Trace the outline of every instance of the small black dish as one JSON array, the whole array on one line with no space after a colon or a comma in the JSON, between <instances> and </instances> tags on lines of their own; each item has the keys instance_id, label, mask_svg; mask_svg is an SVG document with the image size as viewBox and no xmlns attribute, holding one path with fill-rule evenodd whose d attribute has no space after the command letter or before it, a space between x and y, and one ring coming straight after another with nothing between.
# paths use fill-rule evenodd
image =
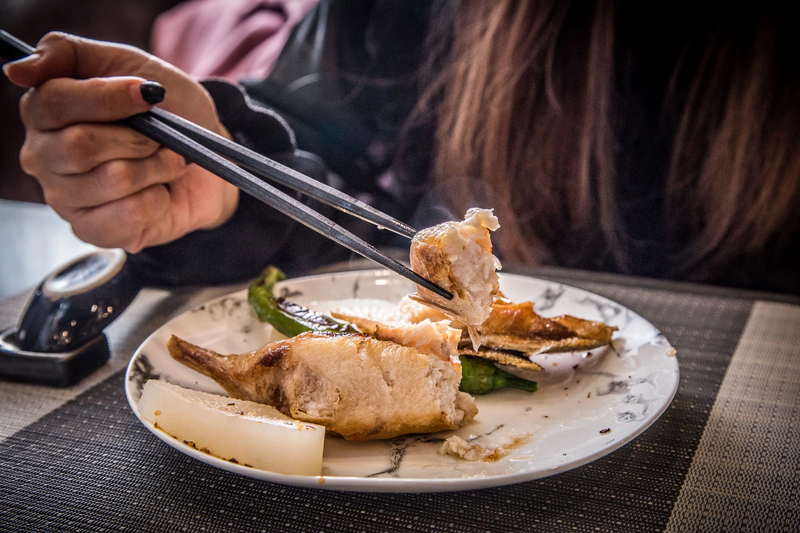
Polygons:
<instances>
[{"instance_id":1,"label":"small black dish","mask_svg":"<svg viewBox=\"0 0 800 533\"><path fill-rule=\"evenodd\" d=\"M109 359L110 352L106 336L102 333L83 345L71 351L47 353L22 350L14 344L16 331L13 327L0 334L0 376L18 381L22 381L54 386L65 387L75 383L101 366Z\"/></svg>"},{"instance_id":2,"label":"small black dish","mask_svg":"<svg viewBox=\"0 0 800 533\"><path fill-rule=\"evenodd\" d=\"M94 251L69 263L48 276L35 290L16 329L7 330L0 335L0 376L46 384L65 386L75 382L103 364L109 358L109 348L103 330L127 308L140 289L127 265L125 252L117 249Z\"/></svg>"}]
</instances>

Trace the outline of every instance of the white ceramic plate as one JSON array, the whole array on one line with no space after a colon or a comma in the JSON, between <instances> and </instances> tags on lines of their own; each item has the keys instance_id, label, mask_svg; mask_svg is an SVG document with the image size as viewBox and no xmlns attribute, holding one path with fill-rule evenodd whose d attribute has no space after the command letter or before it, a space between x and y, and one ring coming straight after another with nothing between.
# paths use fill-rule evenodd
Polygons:
<instances>
[{"instance_id":1,"label":"white ceramic plate","mask_svg":"<svg viewBox=\"0 0 800 533\"><path fill-rule=\"evenodd\" d=\"M536 310L545 316L568 314L587 319L600 320L619 328L610 347L591 352L544 355L537 360L545 367L538 393L504 390L475 398L480 412L472 423L454 433L491 448L521 440L507 457L495 462L471 462L436 454L442 440L454 432L405 436L386 441L350 442L331 436L326 438L322 477L282 475L234 464L196 450L155 428L138 414L137 405L144 381L155 377L190 388L225 395L215 382L171 360L165 345L172 333L193 343L224 353L238 353L252 350L276 338L272 327L258 322L248 307L245 290L218 298L172 319L148 338L136 351L126 372L126 396L136 416L156 436L179 451L218 468L258 479L298 486L359 491L410 492L464 490L503 485L540 478L575 468L608 454L642 433L663 413L676 393L679 381L678 361L671 346L655 327L639 315L610 300L579 289L537 279L501 274L501 290L514 301L536 301ZM384 317L403 296L413 291L413 284L388 271L361 271L294 279L280 283L276 289L293 300L320 312L338 308L349 312Z\"/></svg>"}]
</instances>

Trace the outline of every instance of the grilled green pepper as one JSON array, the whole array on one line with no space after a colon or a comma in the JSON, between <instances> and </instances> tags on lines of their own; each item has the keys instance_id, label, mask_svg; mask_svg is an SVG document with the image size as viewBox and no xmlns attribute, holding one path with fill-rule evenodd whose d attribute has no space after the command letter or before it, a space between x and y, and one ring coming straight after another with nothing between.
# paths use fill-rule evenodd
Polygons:
<instances>
[{"instance_id":1,"label":"grilled green pepper","mask_svg":"<svg viewBox=\"0 0 800 533\"><path fill-rule=\"evenodd\" d=\"M289 338L308 331L339 333L358 333L352 326L327 316L319 314L300 305L273 295L273 288L276 283L285 279L285 274L278 268L271 266L262 272L261 276L250 285L248 291L248 301L261 321L270 323L278 331Z\"/></svg>"},{"instance_id":2,"label":"grilled green pepper","mask_svg":"<svg viewBox=\"0 0 800 533\"><path fill-rule=\"evenodd\" d=\"M462 367L462 377L459 390L473 394L485 394L506 387L511 387L534 393L538 387L536 382L526 380L499 369L492 362L475 356L459 355Z\"/></svg>"}]
</instances>

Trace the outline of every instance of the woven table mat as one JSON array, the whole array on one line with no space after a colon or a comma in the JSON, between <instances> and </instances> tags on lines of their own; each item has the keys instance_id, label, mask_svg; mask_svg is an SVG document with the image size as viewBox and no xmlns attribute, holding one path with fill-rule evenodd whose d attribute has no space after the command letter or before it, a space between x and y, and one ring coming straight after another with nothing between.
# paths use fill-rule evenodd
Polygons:
<instances>
[{"instance_id":1,"label":"woven table mat","mask_svg":"<svg viewBox=\"0 0 800 533\"><path fill-rule=\"evenodd\" d=\"M800 531L800 373L800 307L773 303L757 302L729 366L668 526L669 532L709 531Z\"/></svg>"},{"instance_id":2,"label":"woven table mat","mask_svg":"<svg viewBox=\"0 0 800 533\"><path fill-rule=\"evenodd\" d=\"M612 454L577 469L553 477L497 488L455 493L421 494L370 494L301 489L262 482L224 472L194 460L165 445L138 423L124 399L122 371L86 390L0 443L0 531L453 531L518 531L539 530L602 531L660 531L666 527L707 421L727 367L753 303L748 299L694 295L597 283L571 281L576 285L616 300L652 321L678 350L682 381L676 399L666 413L644 434ZM135 343L129 343L118 356L130 358Z\"/></svg>"}]
</instances>

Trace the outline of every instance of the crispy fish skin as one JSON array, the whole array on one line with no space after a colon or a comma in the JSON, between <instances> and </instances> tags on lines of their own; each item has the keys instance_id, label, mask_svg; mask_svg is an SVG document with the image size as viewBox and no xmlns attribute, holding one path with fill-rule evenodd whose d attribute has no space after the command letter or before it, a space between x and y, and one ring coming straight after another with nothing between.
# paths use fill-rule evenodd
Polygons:
<instances>
[{"instance_id":1,"label":"crispy fish skin","mask_svg":"<svg viewBox=\"0 0 800 533\"><path fill-rule=\"evenodd\" d=\"M608 344L611 340L613 334L618 328L614 326L609 326L602 322L592 321L580 319L569 315L564 315L550 319L569 329L581 338L590 339L602 344Z\"/></svg>"},{"instance_id":2,"label":"crispy fish skin","mask_svg":"<svg viewBox=\"0 0 800 533\"><path fill-rule=\"evenodd\" d=\"M500 334L529 338L553 340L560 340L576 335L570 329L554 320L545 318L536 313L532 302L524 302L517 304L493 303L489 317L480 327L481 334L501 333Z\"/></svg>"},{"instance_id":3,"label":"crispy fish skin","mask_svg":"<svg viewBox=\"0 0 800 533\"><path fill-rule=\"evenodd\" d=\"M421 433L455 429L471 421L478 412L472 396L458 391L461 367L421 353L415 349L357 334L336 334L308 332L292 338L271 343L246 354L222 355L194 345L173 336L168 343L169 353L174 359L215 380L234 398L269 404L297 420L319 424L349 440L385 439L408 433Z\"/></svg>"},{"instance_id":4,"label":"crispy fish skin","mask_svg":"<svg viewBox=\"0 0 800 533\"><path fill-rule=\"evenodd\" d=\"M567 315L550 318L544 318L534 311L534 306L532 302L524 302L517 304L495 302L493 306L489 317L482 325L480 329L482 334L496 333L534 339L538 339L558 341L572 337L579 337L594 340L603 344L610 342L612 334L618 328L608 326L604 323L581 319Z\"/></svg>"},{"instance_id":5,"label":"crispy fish skin","mask_svg":"<svg viewBox=\"0 0 800 533\"><path fill-rule=\"evenodd\" d=\"M459 353L473 354L483 357L484 353L483 349L513 351L519 352L526 357L542 353L550 353L580 351L591 350L607 344L609 342L600 342L596 340L577 337L573 337L557 340L526 338L512 335L494 334L482 334L483 347L476 353L472 350L469 336L463 335L459 345Z\"/></svg>"},{"instance_id":6,"label":"crispy fish skin","mask_svg":"<svg viewBox=\"0 0 800 533\"><path fill-rule=\"evenodd\" d=\"M617 328L598 322L581 319L567 315L550 318L544 318L534 311L533 302L524 302L517 304L495 302L492 306L491 314L481 327L482 343L488 348L519 351L531 356L539 353L589 350L608 344ZM462 335L460 349L467 345L467 338Z\"/></svg>"},{"instance_id":7,"label":"crispy fish skin","mask_svg":"<svg viewBox=\"0 0 800 533\"><path fill-rule=\"evenodd\" d=\"M488 360L500 365L512 366L523 369L538 372L545 371L539 364L529 360L525 355L517 351L502 350L490 348L486 346L482 346L476 351L472 348L471 343L465 341L459 349L460 354L477 356Z\"/></svg>"}]
</instances>

